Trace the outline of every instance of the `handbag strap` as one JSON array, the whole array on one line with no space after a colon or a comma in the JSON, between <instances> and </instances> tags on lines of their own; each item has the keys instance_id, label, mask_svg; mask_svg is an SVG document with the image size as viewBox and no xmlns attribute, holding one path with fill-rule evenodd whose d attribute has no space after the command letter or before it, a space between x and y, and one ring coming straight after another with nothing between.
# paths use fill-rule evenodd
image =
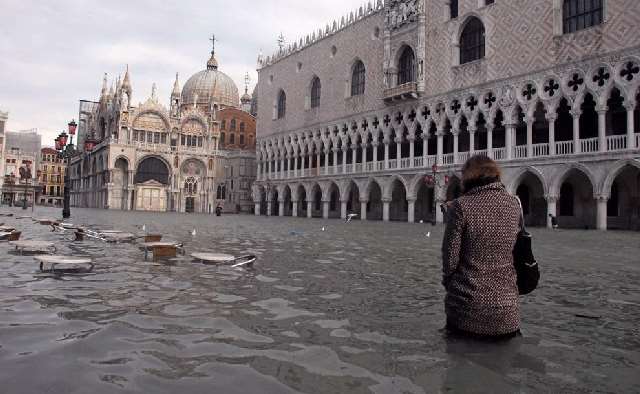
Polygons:
<instances>
[{"instance_id":1,"label":"handbag strap","mask_svg":"<svg viewBox=\"0 0 640 394\"><path fill-rule=\"evenodd\" d=\"M522 204L520 199L517 195L516 197L520 210L520 225L521 231L526 232L526 229L524 216Z\"/></svg>"}]
</instances>

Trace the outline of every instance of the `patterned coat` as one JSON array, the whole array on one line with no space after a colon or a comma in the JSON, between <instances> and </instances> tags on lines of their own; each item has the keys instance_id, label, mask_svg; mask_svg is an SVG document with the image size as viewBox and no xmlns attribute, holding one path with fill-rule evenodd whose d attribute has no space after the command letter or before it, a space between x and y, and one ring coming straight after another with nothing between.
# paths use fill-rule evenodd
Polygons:
<instances>
[{"instance_id":1,"label":"patterned coat","mask_svg":"<svg viewBox=\"0 0 640 394\"><path fill-rule=\"evenodd\" d=\"M498 182L472 189L463 196L453 202L448 212L448 220L442 247L443 257L443 284L447 292L445 300L445 308L448 324L458 329L476 334L489 336L509 334L519 330L520 320L518 298L518 291L512 253L520 226L520 207L516 197L509 195L503 185Z\"/></svg>"}]
</instances>

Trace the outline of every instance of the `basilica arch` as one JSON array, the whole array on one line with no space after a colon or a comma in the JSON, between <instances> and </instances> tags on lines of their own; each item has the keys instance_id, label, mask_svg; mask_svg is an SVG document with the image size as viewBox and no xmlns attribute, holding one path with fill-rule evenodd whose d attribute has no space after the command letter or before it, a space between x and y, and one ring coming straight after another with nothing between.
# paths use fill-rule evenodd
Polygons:
<instances>
[{"instance_id":1,"label":"basilica arch","mask_svg":"<svg viewBox=\"0 0 640 394\"><path fill-rule=\"evenodd\" d=\"M145 156L139 163L137 167L134 179L135 189L135 209L145 211L166 211L168 208L168 194L170 187L170 167L164 160L157 156Z\"/></svg>"}]
</instances>

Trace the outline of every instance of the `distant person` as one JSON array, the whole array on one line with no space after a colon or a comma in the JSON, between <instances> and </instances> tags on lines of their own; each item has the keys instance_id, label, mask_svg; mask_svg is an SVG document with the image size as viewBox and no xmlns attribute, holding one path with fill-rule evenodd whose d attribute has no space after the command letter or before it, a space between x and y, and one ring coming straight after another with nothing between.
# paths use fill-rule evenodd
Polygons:
<instances>
[{"instance_id":1,"label":"distant person","mask_svg":"<svg viewBox=\"0 0 640 394\"><path fill-rule=\"evenodd\" d=\"M217 207L215 209L216 216L221 216L222 211L222 207L219 205L217 205Z\"/></svg>"},{"instance_id":2,"label":"distant person","mask_svg":"<svg viewBox=\"0 0 640 394\"><path fill-rule=\"evenodd\" d=\"M557 217L550 213L549 215L552 227L554 230L558 228L558 224Z\"/></svg>"},{"instance_id":3,"label":"distant person","mask_svg":"<svg viewBox=\"0 0 640 394\"><path fill-rule=\"evenodd\" d=\"M447 214L447 223L442 247L443 257L443 284L446 290L445 307L448 331L453 334L479 338L500 339L519 335L520 319L518 299L519 295L512 253L520 227L520 206L517 198L510 195L501 182L501 171L497 163L488 157L474 156L463 165L462 173L464 194L450 204Z\"/></svg>"}]
</instances>

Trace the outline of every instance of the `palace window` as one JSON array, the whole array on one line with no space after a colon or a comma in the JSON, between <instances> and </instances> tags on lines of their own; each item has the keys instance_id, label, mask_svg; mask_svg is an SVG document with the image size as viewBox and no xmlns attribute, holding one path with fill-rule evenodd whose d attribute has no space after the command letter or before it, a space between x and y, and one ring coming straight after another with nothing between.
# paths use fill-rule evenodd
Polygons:
<instances>
[{"instance_id":1,"label":"palace window","mask_svg":"<svg viewBox=\"0 0 640 394\"><path fill-rule=\"evenodd\" d=\"M219 142L222 147L225 143L225 133L221 133L220 136L220 140Z\"/></svg>"},{"instance_id":2,"label":"palace window","mask_svg":"<svg viewBox=\"0 0 640 394\"><path fill-rule=\"evenodd\" d=\"M485 3L485 5L489 5L494 3L496 1L494 0L486 0Z\"/></svg>"},{"instance_id":3,"label":"palace window","mask_svg":"<svg viewBox=\"0 0 640 394\"><path fill-rule=\"evenodd\" d=\"M319 78L316 76L313 80L311 90L311 108L317 108L320 106L321 88L321 83Z\"/></svg>"},{"instance_id":4,"label":"palace window","mask_svg":"<svg viewBox=\"0 0 640 394\"><path fill-rule=\"evenodd\" d=\"M603 0L564 0L563 5L563 31L565 34L575 32L583 29L601 24L603 20Z\"/></svg>"},{"instance_id":5,"label":"palace window","mask_svg":"<svg viewBox=\"0 0 640 394\"><path fill-rule=\"evenodd\" d=\"M236 131L236 120L234 119L232 119L230 123L230 131Z\"/></svg>"},{"instance_id":6,"label":"palace window","mask_svg":"<svg viewBox=\"0 0 640 394\"><path fill-rule=\"evenodd\" d=\"M363 95L365 91L365 71L366 73L365 67L362 61L358 60L353 66L351 84L351 96Z\"/></svg>"},{"instance_id":7,"label":"palace window","mask_svg":"<svg viewBox=\"0 0 640 394\"><path fill-rule=\"evenodd\" d=\"M245 132L245 123L243 122L241 122L239 128L239 129L241 133Z\"/></svg>"},{"instance_id":8,"label":"palace window","mask_svg":"<svg viewBox=\"0 0 640 394\"><path fill-rule=\"evenodd\" d=\"M398 68L398 85L400 85L411 82L415 81L415 58L413 50L407 46L403 51L399 61Z\"/></svg>"},{"instance_id":9,"label":"palace window","mask_svg":"<svg viewBox=\"0 0 640 394\"><path fill-rule=\"evenodd\" d=\"M457 18L459 13L458 0L450 0L449 6L450 10L450 19L454 19Z\"/></svg>"},{"instance_id":10,"label":"palace window","mask_svg":"<svg viewBox=\"0 0 640 394\"><path fill-rule=\"evenodd\" d=\"M246 144L245 143L245 137L242 133L240 136L240 140L239 144L242 145Z\"/></svg>"},{"instance_id":11,"label":"palace window","mask_svg":"<svg viewBox=\"0 0 640 394\"><path fill-rule=\"evenodd\" d=\"M485 31L483 23L478 18L472 17L466 24L461 36L460 43L460 64L463 64L484 58L485 54Z\"/></svg>"},{"instance_id":12,"label":"palace window","mask_svg":"<svg viewBox=\"0 0 640 394\"><path fill-rule=\"evenodd\" d=\"M279 96L278 94L277 111L277 119L281 119L285 117L286 111L286 95L284 91L280 91Z\"/></svg>"},{"instance_id":13,"label":"palace window","mask_svg":"<svg viewBox=\"0 0 640 394\"><path fill-rule=\"evenodd\" d=\"M235 144L235 134L233 133L231 133L229 139L229 143L231 144Z\"/></svg>"},{"instance_id":14,"label":"palace window","mask_svg":"<svg viewBox=\"0 0 640 394\"><path fill-rule=\"evenodd\" d=\"M221 123L221 130L225 130L226 128L226 120L223 119Z\"/></svg>"}]
</instances>

